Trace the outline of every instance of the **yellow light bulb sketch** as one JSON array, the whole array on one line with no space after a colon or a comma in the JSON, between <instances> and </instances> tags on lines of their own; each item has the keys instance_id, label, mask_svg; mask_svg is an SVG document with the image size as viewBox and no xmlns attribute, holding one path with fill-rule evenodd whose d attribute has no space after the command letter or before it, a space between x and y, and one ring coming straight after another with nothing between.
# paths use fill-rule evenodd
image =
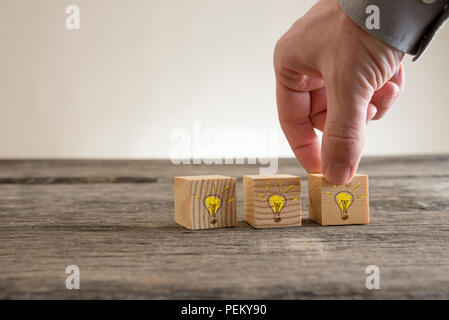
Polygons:
<instances>
[{"instance_id":1,"label":"yellow light bulb sketch","mask_svg":"<svg viewBox=\"0 0 449 320\"><path fill-rule=\"evenodd\" d=\"M220 193L216 193L217 186L217 182L215 181L214 181L213 188L213 193L209 194L204 197L203 204L210 216L209 222L212 224L216 224L217 220L216 216L223 204L223 200L221 196L222 194L230 188L230 185L226 186ZM206 189L203 183L202 187L202 191L206 193ZM229 203L235 200L232 198L228 200L225 202ZM200 201L203 200L197 195L195 198Z\"/></svg>"},{"instance_id":2,"label":"yellow light bulb sketch","mask_svg":"<svg viewBox=\"0 0 449 320\"><path fill-rule=\"evenodd\" d=\"M335 200L337 203L341 211L342 217L343 221L344 220L348 219L348 210L349 208L352 204L354 200L354 196L350 193L349 192L341 191L342 192L338 192L335 196Z\"/></svg>"},{"instance_id":3,"label":"yellow light bulb sketch","mask_svg":"<svg viewBox=\"0 0 449 320\"><path fill-rule=\"evenodd\" d=\"M262 198L267 200L268 205L271 209L273 213L273 218L275 222L280 222L281 220L281 215L282 210L286 207L287 203L287 199L284 193L288 193L294 186L295 185L291 185L282 193L280 193L281 184L280 179L277 184L277 193L271 193L267 198L262 194L258 195ZM266 182L266 188L268 192L271 192L268 182ZM299 198L294 198L289 201L295 201L299 200Z\"/></svg>"},{"instance_id":4,"label":"yellow light bulb sketch","mask_svg":"<svg viewBox=\"0 0 449 320\"><path fill-rule=\"evenodd\" d=\"M222 204L222 199L217 195L208 195L204 200L204 205L209 212L211 216L211 223L214 224L216 223L216 215Z\"/></svg>"},{"instance_id":5,"label":"yellow light bulb sketch","mask_svg":"<svg viewBox=\"0 0 449 320\"><path fill-rule=\"evenodd\" d=\"M274 221L276 222L280 222L281 220L280 214L282 210L285 206L287 201L285 197L281 194L272 194L268 199L269 206L270 206L274 214Z\"/></svg>"},{"instance_id":6,"label":"yellow light bulb sketch","mask_svg":"<svg viewBox=\"0 0 449 320\"><path fill-rule=\"evenodd\" d=\"M356 197L353 193L360 185L360 183L353 187L351 191L347 191L350 185L348 184L347 184L343 187L347 190L338 192L334 195L331 192L327 192L327 195L334 200L337 204L341 212L341 216L342 220L347 220L349 217L349 209L357 198L357 200L365 198L367 196L360 196ZM333 188L337 188L336 184Z\"/></svg>"}]
</instances>

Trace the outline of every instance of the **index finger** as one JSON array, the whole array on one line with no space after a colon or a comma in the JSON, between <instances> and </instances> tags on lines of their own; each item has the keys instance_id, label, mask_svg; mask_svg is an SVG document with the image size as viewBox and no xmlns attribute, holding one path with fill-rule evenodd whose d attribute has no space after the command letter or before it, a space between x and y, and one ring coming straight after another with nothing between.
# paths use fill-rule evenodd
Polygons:
<instances>
[{"instance_id":1,"label":"index finger","mask_svg":"<svg viewBox=\"0 0 449 320\"><path fill-rule=\"evenodd\" d=\"M284 133L296 157L308 173L321 173L321 159L320 142L316 134L310 118L311 100L309 91L303 92L295 91L288 88L277 79L276 82L276 94L279 120Z\"/></svg>"}]
</instances>

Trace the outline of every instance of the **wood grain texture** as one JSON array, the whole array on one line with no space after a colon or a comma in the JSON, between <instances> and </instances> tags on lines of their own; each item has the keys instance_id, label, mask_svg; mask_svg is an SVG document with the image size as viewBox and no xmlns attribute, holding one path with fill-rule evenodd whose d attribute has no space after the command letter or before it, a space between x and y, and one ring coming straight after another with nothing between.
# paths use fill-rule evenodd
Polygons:
<instances>
[{"instance_id":1,"label":"wood grain texture","mask_svg":"<svg viewBox=\"0 0 449 320\"><path fill-rule=\"evenodd\" d=\"M246 175L243 177L244 193L244 220L252 226L256 228L285 227L296 226L301 226L301 180L299 176L287 175ZM279 205L278 209L279 213L276 210L275 205ZM277 201L272 200L275 196Z\"/></svg>"},{"instance_id":2,"label":"wood grain texture","mask_svg":"<svg viewBox=\"0 0 449 320\"><path fill-rule=\"evenodd\" d=\"M174 176L219 173L236 177L240 182L244 174L258 174L258 166L250 165L218 166L176 166L167 161L148 161L14 160L0 161L0 177L11 182L0 184L0 299L27 298L83 299L92 298L219 299L299 299L304 298L353 299L449 299L449 155L432 156L363 158L359 171L370 175L370 224L322 227L306 218L301 227L255 229L243 222L243 189L241 183L237 185L238 222L236 227L196 231L187 230L173 222L174 205L173 188ZM307 203L307 176L296 160L281 159L279 173L301 176L303 183L302 204ZM81 273L81 290L70 291L65 288L65 268L72 264L78 265ZM376 264L381 271L381 289L370 291L365 288L365 267ZM126 177L152 179L144 183L93 183L90 177L98 177L104 180ZM50 180L76 176L76 182L53 184ZM303 205L303 213L307 218L309 206ZM40 178L49 178L38 183L26 183Z\"/></svg>"},{"instance_id":3,"label":"wood grain texture","mask_svg":"<svg viewBox=\"0 0 449 320\"><path fill-rule=\"evenodd\" d=\"M190 176L176 177L174 184L175 212L175 222L191 230L218 228L235 226L237 222L236 217L237 198L236 195L236 178L218 175L210 175L208 176ZM210 212L211 208L207 206L207 200L211 198L215 199L218 202L216 211Z\"/></svg>"},{"instance_id":4,"label":"wood grain texture","mask_svg":"<svg viewBox=\"0 0 449 320\"><path fill-rule=\"evenodd\" d=\"M308 215L310 219L322 225L322 196L321 198L322 192L321 188L322 186L322 178L320 175L316 175L310 174L308 177Z\"/></svg>"},{"instance_id":5,"label":"wood grain texture","mask_svg":"<svg viewBox=\"0 0 449 320\"><path fill-rule=\"evenodd\" d=\"M369 189L368 176L359 174L354 177L351 182L343 186L336 186L328 183L322 174L310 174L308 177L309 207L309 218L324 226L333 225L369 224Z\"/></svg>"}]
</instances>

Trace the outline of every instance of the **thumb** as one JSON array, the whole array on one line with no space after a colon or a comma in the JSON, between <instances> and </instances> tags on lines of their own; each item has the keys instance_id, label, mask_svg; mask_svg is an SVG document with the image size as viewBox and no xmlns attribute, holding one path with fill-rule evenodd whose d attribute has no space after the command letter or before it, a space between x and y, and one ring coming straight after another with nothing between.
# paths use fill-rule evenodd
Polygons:
<instances>
[{"instance_id":1,"label":"thumb","mask_svg":"<svg viewBox=\"0 0 449 320\"><path fill-rule=\"evenodd\" d=\"M372 94L370 89L364 85L365 81L357 81L357 77L351 77L347 74L339 75L325 79L326 91L328 104L327 115L324 131L322 145L322 169L326 179L330 184L341 185L348 183L355 174L359 164L365 139L366 120L368 107Z\"/></svg>"}]
</instances>

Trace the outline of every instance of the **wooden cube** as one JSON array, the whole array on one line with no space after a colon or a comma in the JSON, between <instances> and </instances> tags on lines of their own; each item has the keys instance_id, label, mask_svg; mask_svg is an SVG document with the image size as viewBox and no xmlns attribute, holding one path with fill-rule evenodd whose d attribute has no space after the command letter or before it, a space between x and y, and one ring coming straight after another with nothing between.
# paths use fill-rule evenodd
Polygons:
<instances>
[{"instance_id":1,"label":"wooden cube","mask_svg":"<svg viewBox=\"0 0 449 320\"><path fill-rule=\"evenodd\" d=\"M175 222L191 230L216 228L225 227L231 227L236 225L236 209L237 205L236 192L236 178L218 175L212 175L208 176L191 176L175 177L174 185L175 207Z\"/></svg>"},{"instance_id":2,"label":"wooden cube","mask_svg":"<svg viewBox=\"0 0 449 320\"><path fill-rule=\"evenodd\" d=\"M317 222L322 225L338 225L365 224L369 224L369 197L368 176L357 174L350 183L342 186L336 186L328 183L322 174L308 174L308 181L309 207L309 218Z\"/></svg>"},{"instance_id":3,"label":"wooden cube","mask_svg":"<svg viewBox=\"0 0 449 320\"><path fill-rule=\"evenodd\" d=\"M250 175L244 176L244 219L247 223L256 228L278 227L297 226L301 226L301 181L300 177L291 175L279 174L281 175Z\"/></svg>"}]
</instances>

